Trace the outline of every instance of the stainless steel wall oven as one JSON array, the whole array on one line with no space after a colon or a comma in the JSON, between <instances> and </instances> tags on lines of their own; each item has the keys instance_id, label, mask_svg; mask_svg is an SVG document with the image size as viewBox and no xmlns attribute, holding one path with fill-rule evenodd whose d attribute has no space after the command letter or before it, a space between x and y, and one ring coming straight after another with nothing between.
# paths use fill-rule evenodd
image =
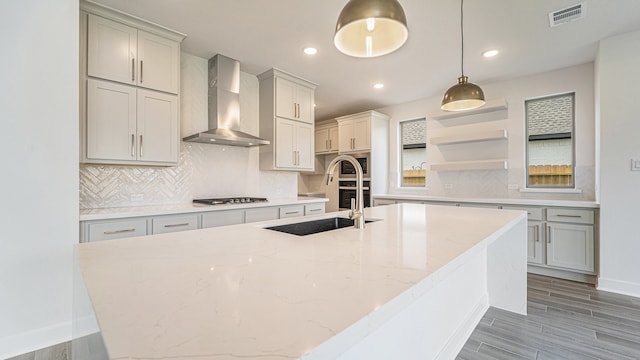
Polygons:
<instances>
[{"instance_id":1,"label":"stainless steel wall oven","mask_svg":"<svg viewBox=\"0 0 640 360\"><path fill-rule=\"evenodd\" d=\"M339 180L339 191L338 189L339 197L339 209L342 210L351 209L351 200L356 198L356 180ZM363 193L364 207L370 207L371 202L370 185L370 181L363 181Z\"/></svg>"}]
</instances>

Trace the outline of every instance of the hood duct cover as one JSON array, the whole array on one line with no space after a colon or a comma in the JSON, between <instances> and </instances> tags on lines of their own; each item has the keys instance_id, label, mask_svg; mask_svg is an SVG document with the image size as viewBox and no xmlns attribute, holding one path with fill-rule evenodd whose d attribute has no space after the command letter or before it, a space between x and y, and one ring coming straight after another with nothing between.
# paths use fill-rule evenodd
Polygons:
<instances>
[{"instance_id":1,"label":"hood duct cover","mask_svg":"<svg viewBox=\"0 0 640 360\"><path fill-rule=\"evenodd\" d=\"M209 130L183 138L184 141L212 144L239 146L246 147L269 144L269 141L240 131L240 107L239 98L240 76L240 65L238 61L229 58L219 54L208 60L208 126Z\"/></svg>"}]
</instances>

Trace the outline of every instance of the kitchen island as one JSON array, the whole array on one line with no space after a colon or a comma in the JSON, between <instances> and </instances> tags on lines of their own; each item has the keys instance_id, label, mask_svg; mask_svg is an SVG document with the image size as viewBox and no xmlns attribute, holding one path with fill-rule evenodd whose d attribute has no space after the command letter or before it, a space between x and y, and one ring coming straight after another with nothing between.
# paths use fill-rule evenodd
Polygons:
<instances>
[{"instance_id":1,"label":"kitchen island","mask_svg":"<svg viewBox=\"0 0 640 360\"><path fill-rule=\"evenodd\" d=\"M298 236L264 229L269 226L347 214L337 213L134 238L79 244L77 250L78 266L87 288L100 332L110 359L234 359L238 358L283 359L387 359L392 358L449 359L454 357L488 307L493 306L522 314L526 312L526 212L407 204L365 208L365 217L379 220L367 224L364 229L345 228L306 236Z\"/></svg>"}]
</instances>

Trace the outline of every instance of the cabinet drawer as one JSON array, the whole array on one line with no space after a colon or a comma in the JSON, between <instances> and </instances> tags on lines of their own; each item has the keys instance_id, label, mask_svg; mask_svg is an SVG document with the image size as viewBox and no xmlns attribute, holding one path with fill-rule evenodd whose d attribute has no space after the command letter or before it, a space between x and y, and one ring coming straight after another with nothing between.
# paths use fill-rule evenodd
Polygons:
<instances>
[{"instance_id":1,"label":"cabinet drawer","mask_svg":"<svg viewBox=\"0 0 640 360\"><path fill-rule=\"evenodd\" d=\"M292 217L303 216L304 214L304 205L294 205L290 206L280 207L279 212L279 216L281 219L284 218L288 218Z\"/></svg>"},{"instance_id":2,"label":"cabinet drawer","mask_svg":"<svg viewBox=\"0 0 640 360\"><path fill-rule=\"evenodd\" d=\"M543 208L534 207L518 206L505 206L502 206L502 209L519 210L525 211L527 212L528 220L535 220L539 221L543 220Z\"/></svg>"},{"instance_id":3,"label":"cabinet drawer","mask_svg":"<svg viewBox=\"0 0 640 360\"><path fill-rule=\"evenodd\" d=\"M193 230L197 229L197 221L198 215L192 214L194 215L167 216L161 217L154 217L152 220L152 234L156 234L176 232L180 231Z\"/></svg>"},{"instance_id":4,"label":"cabinet drawer","mask_svg":"<svg viewBox=\"0 0 640 360\"><path fill-rule=\"evenodd\" d=\"M594 211L586 209L579 209L557 208L547 208L547 221L560 222L571 223L590 224L594 224Z\"/></svg>"},{"instance_id":5,"label":"cabinet drawer","mask_svg":"<svg viewBox=\"0 0 640 360\"><path fill-rule=\"evenodd\" d=\"M244 210L227 210L223 211L216 211L204 213L202 216L202 228L207 228L228 225L240 224L244 223Z\"/></svg>"},{"instance_id":6,"label":"cabinet drawer","mask_svg":"<svg viewBox=\"0 0 640 360\"><path fill-rule=\"evenodd\" d=\"M88 224L88 242L123 238L147 235L147 223L146 219L129 219L125 220L117 220L105 222L93 223Z\"/></svg>"},{"instance_id":7,"label":"cabinet drawer","mask_svg":"<svg viewBox=\"0 0 640 360\"><path fill-rule=\"evenodd\" d=\"M306 204L304 207L304 215L314 215L321 214L325 213L325 204L323 201L322 203L312 204Z\"/></svg>"},{"instance_id":8,"label":"cabinet drawer","mask_svg":"<svg viewBox=\"0 0 640 360\"><path fill-rule=\"evenodd\" d=\"M264 207L266 208L261 208L247 209L245 212L245 222L248 223L262 221L270 220L274 220L279 218L279 207Z\"/></svg>"}]
</instances>

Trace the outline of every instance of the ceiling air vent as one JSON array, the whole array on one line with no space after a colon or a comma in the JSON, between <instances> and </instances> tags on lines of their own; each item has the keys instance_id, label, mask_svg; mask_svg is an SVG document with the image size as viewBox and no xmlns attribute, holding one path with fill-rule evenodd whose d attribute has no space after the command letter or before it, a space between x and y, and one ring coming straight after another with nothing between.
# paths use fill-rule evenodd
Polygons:
<instances>
[{"instance_id":1,"label":"ceiling air vent","mask_svg":"<svg viewBox=\"0 0 640 360\"><path fill-rule=\"evenodd\" d=\"M564 9L549 13L549 17L550 27L558 26L568 22L576 20L582 18L586 15L586 4L587 3L583 2L578 4L573 5Z\"/></svg>"}]
</instances>

